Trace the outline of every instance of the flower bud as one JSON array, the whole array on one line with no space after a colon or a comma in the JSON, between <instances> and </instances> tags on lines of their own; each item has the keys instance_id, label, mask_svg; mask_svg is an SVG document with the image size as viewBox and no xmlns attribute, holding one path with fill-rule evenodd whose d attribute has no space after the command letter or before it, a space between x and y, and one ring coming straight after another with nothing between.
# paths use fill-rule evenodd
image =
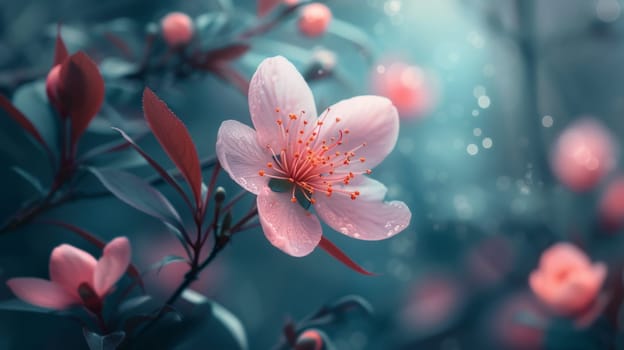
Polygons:
<instances>
[{"instance_id":1,"label":"flower bud","mask_svg":"<svg viewBox=\"0 0 624 350\"><path fill-rule=\"evenodd\" d=\"M615 165L615 148L612 138L607 130L595 120L587 119L575 123L568 127L559 137L555 145L552 160L552 168L556 176L561 182L572 190L580 192L589 190L597 184Z\"/></svg>"},{"instance_id":2,"label":"flower bud","mask_svg":"<svg viewBox=\"0 0 624 350\"><path fill-rule=\"evenodd\" d=\"M324 345L323 336L318 330L314 329L309 329L300 334L296 341L295 350L322 350Z\"/></svg>"},{"instance_id":3,"label":"flower bud","mask_svg":"<svg viewBox=\"0 0 624 350\"><path fill-rule=\"evenodd\" d=\"M569 243L557 243L546 250L541 256L538 268L531 273L529 280L529 285L537 297L554 311L563 316L577 316L588 310L597 298L607 275L607 267L603 262L592 263L588 256L577 247Z\"/></svg>"},{"instance_id":4,"label":"flower bud","mask_svg":"<svg viewBox=\"0 0 624 350\"><path fill-rule=\"evenodd\" d=\"M60 84L60 77L61 65L57 64L50 70L47 76L46 81L46 91L48 98L52 103L56 104L58 100L58 91Z\"/></svg>"},{"instance_id":5,"label":"flower bud","mask_svg":"<svg viewBox=\"0 0 624 350\"><path fill-rule=\"evenodd\" d=\"M316 37L325 33L330 23L332 16L331 10L325 5L321 3L313 3L303 7L299 15L298 26L301 33L310 37Z\"/></svg>"},{"instance_id":6,"label":"flower bud","mask_svg":"<svg viewBox=\"0 0 624 350\"><path fill-rule=\"evenodd\" d=\"M214 198L217 203L221 203L225 200L226 196L226 192L224 188L220 186L218 187L217 187L215 191Z\"/></svg>"},{"instance_id":7,"label":"flower bud","mask_svg":"<svg viewBox=\"0 0 624 350\"><path fill-rule=\"evenodd\" d=\"M419 66L407 64L403 62L398 61L385 65L379 64L373 72L372 83L374 92L390 99L398 110L402 119L417 119L425 116L432 111L437 103L439 95L435 77L432 76Z\"/></svg>"},{"instance_id":8,"label":"flower bud","mask_svg":"<svg viewBox=\"0 0 624 350\"><path fill-rule=\"evenodd\" d=\"M186 45L191 41L194 33L193 20L187 15L180 12L172 12L165 16L161 21L161 26L162 34L164 39L170 47L178 47Z\"/></svg>"}]
</instances>

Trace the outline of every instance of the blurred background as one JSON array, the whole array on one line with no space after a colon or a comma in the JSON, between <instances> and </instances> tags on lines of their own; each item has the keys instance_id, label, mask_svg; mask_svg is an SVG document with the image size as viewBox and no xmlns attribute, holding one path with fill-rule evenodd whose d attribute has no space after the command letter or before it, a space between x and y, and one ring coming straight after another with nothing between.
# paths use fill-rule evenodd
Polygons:
<instances>
[{"instance_id":1,"label":"blurred background","mask_svg":"<svg viewBox=\"0 0 624 350\"><path fill-rule=\"evenodd\" d=\"M393 98L401 113L401 134L395 150L375 171L374 177L389 186L388 198L405 201L414 213L410 227L392 239L376 242L354 241L325 228L326 235L364 267L378 275L371 277L356 274L320 250L297 260L270 246L259 228L241 233L193 287L219 302L237 316L245 327L251 349L270 349L279 342L286 319L299 319L340 296L358 294L370 302L375 314L325 329L337 349L604 349L589 332L574 332L576 345L559 346L563 332L550 326L550 316L529 291L526 281L544 248L556 241L571 240L583 246L593 258L615 264L621 254L621 238L602 227L601 198L621 172L619 139L624 133L624 69L624 24L620 0L327 0L333 16L326 34L311 39L298 31L296 11L265 34L248 40L252 48L232 64L248 80L263 57L285 55L308 77L320 109L356 94L383 94ZM107 100L119 112L126 128L141 128L140 92L145 82L116 80L122 56L104 33L113 31L133 48L140 48L146 28L152 28L167 12L182 11L194 17L226 11L225 25L200 44L215 47L237 30L258 20L255 0L106 1L82 0L0 0L0 92L13 97L21 85L45 78L52 59L57 23L63 22L62 33L70 52L84 48L99 63L107 82ZM216 132L222 120L235 119L251 125L245 95L212 73L184 77L156 74L146 81L187 125L202 157L213 155ZM106 239L125 234L131 238L135 264L146 268L166 255L180 253L178 243L162 224L110 197L67 204L44 214L88 229ZM33 224L0 237L0 282L15 276L46 276L50 249L65 241L94 252L86 243L55 227ZM48 180L42 154L9 118L0 118L0 219L9 218L34 192L12 169L15 165ZM0 311L0 349L85 348L79 326L58 316ZM588 121L597 128L606 145L599 153L599 177L588 179L567 169L556 170L557 141L562 132ZM164 299L184 272L183 265L168 265L159 276L149 276L149 290ZM116 137L107 128L117 123L110 118L92 129L82 146ZM131 155L112 160L145 177L153 173ZM161 162L171 165L153 137L148 135L139 143ZM239 190L223 173L218 180L231 196ZM12 293L1 283L0 299L9 299ZM162 189L177 205L181 204L169 189ZM96 179L86 176L85 183L97 188Z\"/></svg>"}]
</instances>

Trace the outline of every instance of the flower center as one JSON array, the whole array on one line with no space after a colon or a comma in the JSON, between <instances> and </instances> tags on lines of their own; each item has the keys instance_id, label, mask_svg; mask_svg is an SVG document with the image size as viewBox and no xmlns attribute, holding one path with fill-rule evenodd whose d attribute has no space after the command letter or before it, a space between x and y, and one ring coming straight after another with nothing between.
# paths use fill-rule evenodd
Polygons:
<instances>
[{"instance_id":1,"label":"flower center","mask_svg":"<svg viewBox=\"0 0 624 350\"><path fill-rule=\"evenodd\" d=\"M357 175L372 173L370 169L363 171L353 171L351 163L356 162L365 163L366 159L356 155L356 151L366 146L366 142L359 144L349 149L345 149L345 141L350 135L350 131L345 128L335 128L342 120L338 117L329 117L330 111L329 107L321 117L312 122L305 119L305 111L301 111L299 115L291 113L284 119L280 113L280 109L276 108L276 113L281 116L276 119L276 126L279 130L279 141L274 145L281 145L279 150L270 145L266 145L267 149L272 153L273 161L267 163L265 168L259 170L259 175L270 177L269 185L273 191L280 192L291 191L291 202L300 204L306 209L315 202L314 195L321 193L329 197L335 194L349 196L353 201L360 195L359 191L345 190L342 185L349 185Z\"/></svg>"}]
</instances>

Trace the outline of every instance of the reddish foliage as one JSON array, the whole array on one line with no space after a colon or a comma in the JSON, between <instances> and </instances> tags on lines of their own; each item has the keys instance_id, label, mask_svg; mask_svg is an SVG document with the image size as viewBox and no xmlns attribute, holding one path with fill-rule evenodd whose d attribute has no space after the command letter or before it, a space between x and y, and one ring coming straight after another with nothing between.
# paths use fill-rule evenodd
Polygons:
<instances>
[{"instance_id":1,"label":"reddish foliage","mask_svg":"<svg viewBox=\"0 0 624 350\"><path fill-rule=\"evenodd\" d=\"M323 236L320 241L319 246L329 254L341 262L348 267L357 272L366 275L374 275L374 274L364 269L356 263L330 241Z\"/></svg>"},{"instance_id":2,"label":"reddish foliage","mask_svg":"<svg viewBox=\"0 0 624 350\"><path fill-rule=\"evenodd\" d=\"M69 115L71 122L71 145L75 146L82 135L103 104L105 92L104 81L96 64L84 52L79 52L69 57L62 65L60 75L60 84L58 94L60 104L65 112Z\"/></svg>"},{"instance_id":3,"label":"reddish foliage","mask_svg":"<svg viewBox=\"0 0 624 350\"><path fill-rule=\"evenodd\" d=\"M32 135L39 144L41 144L51 158L53 157L52 152L40 133L28 118L20 111L4 96L0 94L0 108L4 109L10 117L14 120L25 130Z\"/></svg>"},{"instance_id":4,"label":"reddish foliage","mask_svg":"<svg viewBox=\"0 0 624 350\"><path fill-rule=\"evenodd\" d=\"M158 98L152 90L145 88L143 95L143 105L145 117L151 130L169 157L180 171L189 185L196 201L196 207L201 208L201 187L202 179L201 168L198 155L194 144L188 131L182 122L167 106L163 101Z\"/></svg>"}]
</instances>

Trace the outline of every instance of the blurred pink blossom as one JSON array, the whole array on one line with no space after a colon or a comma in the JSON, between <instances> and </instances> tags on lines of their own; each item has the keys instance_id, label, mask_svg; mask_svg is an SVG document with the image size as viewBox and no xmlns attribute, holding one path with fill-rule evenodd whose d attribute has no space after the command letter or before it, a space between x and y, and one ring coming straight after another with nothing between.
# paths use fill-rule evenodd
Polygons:
<instances>
[{"instance_id":1,"label":"blurred pink blossom","mask_svg":"<svg viewBox=\"0 0 624 350\"><path fill-rule=\"evenodd\" d=\"M276 247L293 256L306 256L320 243L322 235L321 225L316 215L309 211L309 207L314 208L317 215L331 227L352 238L367 240L379 240L388 238L406 229L412 214L402 201L383 202L387 188L382 184L365 176L391 152L398 138L399 122L396 110L388 99L376 96L359 96L339 102L325 110L318 118L312 93L302 76L290 62L280 55L263 61L252 78L249 90L249 107L255 130L235 120L224 121L219 130L216 148L219 160L224 169L240 186L257 195L257 204L260 222L267 239Z\"/></svg>"},{"instance_id":2,"label":"blurred pink blossom","mask_svg":"<svg viewBox=\"0 0 624 350\"><path fill-rule=\"evenodd\" d=\"M621 228L624 223L624 177L620 177L608 185L600 201L599 210L602 223L607 229L614 230Z\"/></svg>"},{"instance_id":3,"label":"blurred pink blossom","mask_svg":"<svg viewBox=\"0 0 624 350\"><path fill-rule=\"evenodd\" d=\"M411 334L416 334L419 336L429 336L443 330L452 324L452 321L456 320L466 300L466 292L456 280L453 276L448 276L442 273L437 273L426 276L415 283L411 288L408 297L400 315L401 325Z\"/></svg>"},{"instance_id":4,"label":"blurred pink blossom","mask_svg":"<svg viewBox=\"0 0 624 350\"><path fill-rule=\"evenodd\" d=\"M602 263L592 263L582 251L572 244L566 242L555 244L547 249L542 255L537 269L530 274L529 283L532 290L541 300L555 312L564 316L578 316L582 313L588 311L597 299L607 273L607 266Z\"/></svg>"},{"instance_id":5,"label":"blurred pink blossom","mask_svg":"<svg viewBox=\"0 0 624 350\"><path fill-rule=\"evenodd\" d=\"M170 47L175 47L184 46L190 42L194 33L193 21L189 16L184 13L178 12L171 12L162 19L161 22L162 34L164 39Z\"/></svg>"},{"instance_id":6,"label":"blurred pink blossom","mask_svg":"<svg viewBox=\"0 0 624 350\"><path fill-rule=\"evenodd\" d=\"M110 242L104 247L102 257L98 260L88 253L71 245L63 244L55 248L51 254L49 266L50 280L26 277L14 278L7 281L7 285L17 297L31 304L42 307L59 310L65 309L73 305L83 305L94 311L101 308L103 299L112 289L125 272L130 264L131 250L130 243L126 237L118 237Z\"/></svg>"},{"instance_id":7,"label":"blurred pink blossom","mask_svg":"<svg viewBox=\"0 0 624 350\"><path fill-rule=\"evenodd\" d=\"M584 119L569 126L563 131L556 142L552 157L552 166L555 176L566 186L575 191L581 192L593 188L615 165L615 147L611 135L603 126L593 119Z\"/></svg>"},{"instance_id":8,"label":"blurred pink blossom","mask_svg":"<svg viewBox=\"0 0 624 350\"><path fill-rule=\"evenodd\" d=\"M326 33L332 18L332 12L325 4L319 3L313 3L304 6L299 13L298 26L301 33L310 37L316 37Z\"/></svg>"},{"instance_id":9,"label":"blurred pink blossom","mask_svg":"<svg viewBox=\"0 0 624 350\"><path fill-rule=\"evenodd\" d=\"M437 103L439 93L434 78L421 68L415 65L411 65L398 61L387 64L381 64L376 66L373 72L372 84L374 92L390 99L397 108L402 119L414 119L423 117L433 109Z\"/></svg>"}]
</instances>

